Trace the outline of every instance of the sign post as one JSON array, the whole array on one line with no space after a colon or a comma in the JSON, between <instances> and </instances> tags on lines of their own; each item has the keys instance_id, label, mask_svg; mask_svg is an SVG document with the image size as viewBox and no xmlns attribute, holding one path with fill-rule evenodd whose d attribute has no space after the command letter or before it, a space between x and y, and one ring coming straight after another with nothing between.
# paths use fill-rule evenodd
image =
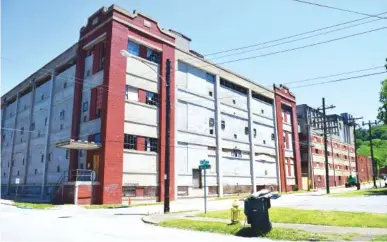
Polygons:
<instances>
[{"instance_id":1,"label":"sign post","mask_svg":"<svg viewBox=\"0 0 387 242\"><path fill-rule=\"evenodd\" d=\"M207 212L207 196L206 179L206 170L211 168L211 165L210 165L208 160L201 160L200 162L199 169L201 170L205 170L203 171L204 173L204 205L205 215Z\"/></svg>"},{"instance_id":2,"label":"sign post","mask_svg":"<svg viewBox=\"0 0 387 242\"><path fill-rule=\"evenodd\" d=\"M18 187L20 183L20 178L16 178L15 181L16 185L17 184L15 196L15 202L17 199L18 191Z\"/></svg>"}]
</instances>

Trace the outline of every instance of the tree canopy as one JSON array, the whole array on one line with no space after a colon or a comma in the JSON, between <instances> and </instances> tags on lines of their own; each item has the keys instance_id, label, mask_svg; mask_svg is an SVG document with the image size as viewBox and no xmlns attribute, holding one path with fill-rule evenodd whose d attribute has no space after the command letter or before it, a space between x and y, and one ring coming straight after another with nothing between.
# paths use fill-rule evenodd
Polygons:
<instances>
[{"instance_id":1,"label":"tree canopy","mask_svg":"<svg viewBox=\"0 0 387 242\"><path fill-rule=\"evenodd\" d=\"M383 81L382 80L381 86L382 84L381 89L379 95L379 100L381 104L381 105L378 110L378 114L377 118L386 125L387 125L387 79Z\"/></svg>"}]
</instances>

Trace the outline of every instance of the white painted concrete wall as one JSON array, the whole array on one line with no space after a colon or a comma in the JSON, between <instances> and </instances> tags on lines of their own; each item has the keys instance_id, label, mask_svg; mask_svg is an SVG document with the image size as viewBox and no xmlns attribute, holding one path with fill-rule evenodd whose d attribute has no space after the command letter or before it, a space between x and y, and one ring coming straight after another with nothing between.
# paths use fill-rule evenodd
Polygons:
<instances>
[{"instance_id":1,"label":"white painted concrete wall","mask_svg":"<svg viewBox=\"0 0 387 242\"><path fill-rule=\"evenodd\" d=\"M177 186L185 186L192 187L192 169L197 169L200 159L210 160L211 170L208 184L218 185L217 176L222 175L222 185L251 185L249 134L245 132L245 128L249 127L249 123L247 95L220 85L219 93L215 93L214 82L209 80L208 74L215 73L213 66L201 69L194 67L195 60L190 61L190 57L184 59L182 54L182 61L176 61L175 69L176 87L176 119L175 144L176 180ZM253 99L251 106L253 122L253 129L256 129L256 134L253 139L255 150L255 160L254 173L259 185L273 185L277 184L275 141L272 137L274 130L273 105L259 100ZM217 136L221 139L221 156L220 160L221 174L217 174L215 149L209 151L208 146L215 147ZM242 157L232 157L231 153L234 148L242 151ZM241 83L237 78L233 79L229 75L219 76L237 84ZM216 124L221 125L221 121L225 121L225 129L219 129L220 133L216 135ZM215 114L218 107L220 111L220 120L216 120ZM214 127L209 127L209 118L214 118ZM218 96L221 105L217 107L215 101ZM266 144L262 143L264 139Z\"/></svg>"},{"instance_id":2,"label":"white painted concrete wall","mask_svg":"<svg viewBox=\"0 0 387 242\"><path fill-rule=\"evenodd\" d=\"M47 159L47 165L46 184L56 183L64 171L68 170L69 161L66 157L66 150L55 148L54 145L59 139L70 137L72 119L75 67L74 65L55 77L53 93L51 93L51 87L53 78L40 86L36 87L34 101L32 104L32 91L20 97L19 109L16 113L16 101L5 108L5 116L4 127L13 127L14 123L13 118L17 115L15 136L14 157L14 165L12 169L11 184L15 184L16 178L20 178L21 185L24 180L24 176L27 174L26 185L41 185L43 181L44 165ZM5 177L2 173L2 184L8 183L8 161L10 158L12 143L11 131L6 131L4 145L2 151L2 171L6 172ZM51 95L53 95L52 109L51 114L51 129L47 130L47 126L49 122L48 112L50 103ZM46 147L45 147L48 132L50 135L48 145L49 146L48 153L51 158L48 162L48 157L44 156ZM65 113L64 119L60 119L60 113L63 109ZM29 147L27 147L28 137L30 137ZM60 167L60 172L56 171L58 166ZM23 135L20 130L24 128ZM29 149L29 156L26 156ZM31 126L33 122L35 127Z\"/></svg>"}]
</instances>

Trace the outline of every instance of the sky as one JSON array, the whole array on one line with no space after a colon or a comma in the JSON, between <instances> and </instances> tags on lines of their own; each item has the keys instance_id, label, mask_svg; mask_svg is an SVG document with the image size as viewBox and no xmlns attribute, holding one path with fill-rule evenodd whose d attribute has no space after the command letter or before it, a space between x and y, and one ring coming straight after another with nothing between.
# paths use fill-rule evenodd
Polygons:
<instances>
[{"instance_id":1,"label":"sky","mask_svg":"<svg viewBox=\"0 0 387 242\"><path fill-rule=\"evenodd\" d=\"M273 40L320 28L366 17L361 15L299 3L291 0L247 0L243 1L207 0L184 1L174 0L153 1L149 0L68 0L64 1L42 0L29 1L25 0L2 0L1 11L1 94L5 93L73 44L78 40L80 28L86 24L87 18L101 7L116 4L129 11L138 10L158 21L163 28L179 31L192 39L190 48L204 55ZM387 26L387 19L370 18L350 25L375 19L376 21L359 26L291 43L221 58L215 55L206 57L216 63L239 60L221 65L264 86L270 87L274 84L288 83L312 78L385 65L387 56L387 29L297 50L242 61L241 58L281 51L384 27ZM384 67L363 72L306 82L296 83L287 85L296 96L298 104L306 104L316 108L321 106L321 98L325 97L327 105L333 104L336 108L327 113L350 113L365 120L375 120L377 113L380 85L380 81L387 78L387 73L368 77L305 87L296 86L385 71ZM387 0L323 0L308 0L314 2L369 14L379 14L387 11ZM226 54L235 54L233 51ZM256 48L268 46L263 45Z\"/></svg>"}]
</instances>

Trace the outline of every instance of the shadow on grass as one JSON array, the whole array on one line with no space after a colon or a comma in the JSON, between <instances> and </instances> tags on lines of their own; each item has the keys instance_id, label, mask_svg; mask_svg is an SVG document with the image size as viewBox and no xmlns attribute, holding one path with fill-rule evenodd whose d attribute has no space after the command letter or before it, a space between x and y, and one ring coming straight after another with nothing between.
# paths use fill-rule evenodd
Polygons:
<instances>
[{"instance_id":1,"label":"shadow on grass","mask_svg":"<svg viewBox=\"0 0 387 242\"><path fill-rule=\"evenodd\" d=\"M367 191L365 195L368 196L374 196L383 195L387 195L387 189L375 189L377 190Z\"/></svg>"},{"instance_id":2,"label":"shadow on grass","mask_svg":"<svg viewBox=\"0 0 387 242\"><path fill-rule=\"evenodd\" d=\"M263 233L265 232L255 230L250 227L243 227L245 228L241 228L235 235L237 236L244 237L266 237L264 236L268 233Z\"/></svg>"}]
</instances>

